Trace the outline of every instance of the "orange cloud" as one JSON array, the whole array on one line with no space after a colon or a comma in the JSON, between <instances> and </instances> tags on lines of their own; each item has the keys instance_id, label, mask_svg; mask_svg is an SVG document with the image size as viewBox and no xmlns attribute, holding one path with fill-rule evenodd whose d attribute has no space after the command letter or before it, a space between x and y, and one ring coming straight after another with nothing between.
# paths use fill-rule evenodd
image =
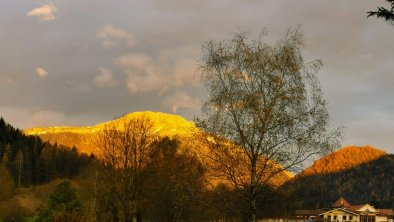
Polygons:
<instances>
[{"instance_id":1,"label":"orange cloud","mask_svg":"<svg viewBox=\"0 0 394 222\"><path fill-rule=\"evenodd\" d=\"M37 76L42 77L40 78L45 77L48 75L48 72L44 69L40 67L38 67L37 69L36 67L36 72Z\"/></svg>"},{"instance_id":2,"label":"orange cloud","mask_svg":"<svg viewBox=\"0 0 394 222\"><path fill-rule=\"evenodd\" d=\"M97 33L97 38L101 40L101 42L102 46L106 48L115 46L116 45L120 42L125 41L127 45L127 46L132 47L136 44L136 39L133 34L128 32L124 30L115 28L110 25L104 25Z\"/></svg>"},{"instance_id":3,"label":"orange cloud","mask_svg":"<svg viewBox=\"0 0 394 222\"><path fill-rule=\"evenodd\" d=\"M51 21L55 19L56 18L55 14L58 10L56 6L53 3L49 2L45 4L41 4L41 7L38 7L33 9L27 13L27 16L30 17L32 16L40 18L43 21Z\"/></svg>"}]
</instances>

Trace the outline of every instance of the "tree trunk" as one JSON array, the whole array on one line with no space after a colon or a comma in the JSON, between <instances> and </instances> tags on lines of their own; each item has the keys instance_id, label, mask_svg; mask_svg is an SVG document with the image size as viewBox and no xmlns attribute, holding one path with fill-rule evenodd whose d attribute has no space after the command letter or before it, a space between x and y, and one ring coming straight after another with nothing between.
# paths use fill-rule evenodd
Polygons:
<instances>
[{"instance_id":1,"label":"tree trunk","mask_svg":"<svg viewBox=\"0 0 394 222\"><path fill-rule=\"evenodd\" d=\"M17 187L20 187L21 185L21 180L23 167L22 163L23 165L23 155L21 151L18 151L17 157L18 165L18 182Z\"/></svg>"},{"instance_id":2,"label":"tree trunk","mask_svg":"<svg viewBox=\"0 0 394 222\"><path fill-rule=\"evenodd\" d=\"M142 215L140 209L137 209L136 216L136 222L141 222L142 220Z\"/></svg>"},{"instance_id":3,"label":"tree trunk","mask_svg":"<svg viewBox=\"0 0 394 222\"><path fill-rule=\"evenodd\" d=\"M115 206L112 210L112 218L113 222L119 222L118 213L118 211L116 207Z\"/></svg>"},{"instance_id":4,"label":"tree trunk","mask_svg":"<svg viewBox=\"0 0 394 222\"><path fill-rule=\"evenodd\" d=\"M249 208L247 218L248 216L248 222L255 222L256 220L256 210L257 212L256 205L256 179L257 175L256 170L256 165L257 159L253 158L251 162L251 172L249 195Z\"/></svg>"},{"instance_id":5,"label":"tree trunk","mask_svg":"<svg viewBox=\"0 0 394 222\"><path fill-rule=\"evenodd\" d=\"M132 216L129 211L130 207L129 208L128 204L125 203L123 206L123 210L124 216L123 221L126 222L132 221ZM127 202L127 200L124 201Z\"/></svg>"}]
</instances>

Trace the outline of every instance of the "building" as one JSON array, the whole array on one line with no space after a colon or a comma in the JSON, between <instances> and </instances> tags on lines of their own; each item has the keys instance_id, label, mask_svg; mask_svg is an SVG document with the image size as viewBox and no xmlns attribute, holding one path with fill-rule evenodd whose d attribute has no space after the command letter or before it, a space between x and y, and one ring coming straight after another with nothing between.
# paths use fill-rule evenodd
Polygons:
<instances>
[{"instance_id":1,"label":"building","mask_svg":"<svg viewBox=\"0 0 394 222\"><path fill-rule=\"evenodd\" d=\"M369 204L357 205L350 205L342 196L330 208L326 209L314 210L297 210L296 215L297 219L302 219L310 221L338 222L393 222L393 216L394 214L392 209L377 209Z\"/></svg>"}]
</instances>

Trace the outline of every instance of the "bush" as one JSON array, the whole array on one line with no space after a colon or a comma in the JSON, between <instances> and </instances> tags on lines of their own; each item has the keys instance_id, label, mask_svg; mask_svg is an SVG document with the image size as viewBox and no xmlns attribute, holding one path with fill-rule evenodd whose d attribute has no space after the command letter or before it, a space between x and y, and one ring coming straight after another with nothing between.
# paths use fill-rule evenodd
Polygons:
<instances>
[{"instance_id":1,"label":"bush","mask_svg":"<svg viewBox=\"0 0 394 222\"><path fill-rule=\"evenodd\" d=\"M81 203L76 194L74 189L73 189L69 180L65 180L65 181L59 184L51 194L49 198L49 206L48 210L41 215L42 221L51 221L56 222L67 221L71 221L75 222L84 221L83 212L83 208Z\"/></svg>"}]
</instances>

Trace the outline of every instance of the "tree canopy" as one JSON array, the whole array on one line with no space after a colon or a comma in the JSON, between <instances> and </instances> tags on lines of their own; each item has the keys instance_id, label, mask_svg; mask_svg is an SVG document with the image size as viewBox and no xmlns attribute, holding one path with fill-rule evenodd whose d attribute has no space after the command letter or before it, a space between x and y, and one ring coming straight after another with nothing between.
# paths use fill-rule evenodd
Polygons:
<instances>
[{"instance_id":1,"label":"tree canopy","mask_svg":"<svg viewBox=\"0 0 394 222\"><path fill-rule=\"evenodd\" d=\"M368 13L368 17L374 16L378 18L381 18L390 23L393 25L394 25L394 0L386 0L391 6L392 7L388 9L383 7L379 7L378 6L377 11L370 11L366 13Z\"/></svg>"},{"instance_id":2,"label":"tree canopy","mask_svg":"<svg viewBox=\"0 0 394 222\"><path fill-rule=\"evenodd\" d=\"M73 189L69 180L66 180L59 184L51 194L49 198L49 209L45 214L43 218L44 221L76 221L74 222L84 221L83 216L83 208L81 203L75 192L75 190Z\"/></svg>"},{"instance_id":3,"label":"tree canopy","mask_svg":"<svg viewBox=\"0 0 394 222\"><path fill-rule=\"evenodd\" d=\"M323 63L319 60L304 62L301 51L304 42L302 33L297 29L290 29L275 45L270 45L264 42L265 33L254 39L250 38L248 33L243 32L235 34L232 39L218 42L208 41L203 47L203 55L200 68L202 72L201 79L207 90L209 96L203 107L201 118L197 120L200 127L212 135L218 135L214 142L210 142L213 156L212 160L218 163L220 175L227 179L236 189L247 191L245 195L249 208L245 214L249 221L256 221L256 201L259 189L268 183L276 175L284 170L289 169L301 163L311 156L326 152L338 144L337 139L340 134L340 130L330 130L328 114L316 73ZM228 141L234 144L233 147Z\"/></svg>"}]
</instances>

